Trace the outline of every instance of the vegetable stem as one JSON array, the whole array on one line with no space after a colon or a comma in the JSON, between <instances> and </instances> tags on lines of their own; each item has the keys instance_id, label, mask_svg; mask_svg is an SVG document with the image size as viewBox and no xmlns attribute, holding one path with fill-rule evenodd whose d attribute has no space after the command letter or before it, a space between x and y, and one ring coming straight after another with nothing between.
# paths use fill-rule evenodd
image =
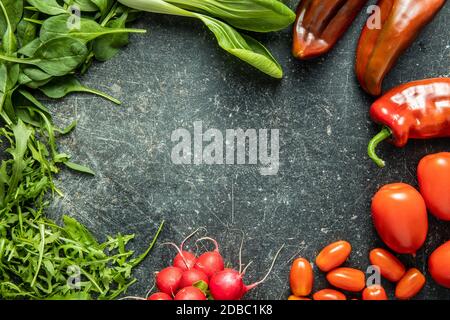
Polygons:
<instances>
[{"instance_id":1,"label":"vegetable stem","mask_svg":"<svg viewBox=\"0 0 450 320\"><path fill-rule=\"evenodd\" d=\"M376 148L380 142L384 141L392 135L392 131L387 127L383 127L381 131L375 136L371 140L368 145L368 156L382 169L385 165L385 161L378 157L376 153Z\"/></svg>"},{"instance_id":2,"label":"vegetable stem","mask_svg":"<svg viewBox=\"0 0 450 320\"><path fill-rule=\"evenodd\" d=\"M93 94L104 98L118 105L121 105L121 101L99 90L94 89L86 87L84 88L79 91Z\"/></svg>"}]
</instances>

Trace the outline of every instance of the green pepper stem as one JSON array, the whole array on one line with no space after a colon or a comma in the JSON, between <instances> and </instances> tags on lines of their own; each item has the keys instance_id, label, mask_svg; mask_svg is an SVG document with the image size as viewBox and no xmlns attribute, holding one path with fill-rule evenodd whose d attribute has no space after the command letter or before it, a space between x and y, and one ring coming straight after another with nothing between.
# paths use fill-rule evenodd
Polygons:
<instances>
[{"instance_id":1,"label":"green pepper stem","mask_svg":"<svg viewBox=\"0 0 450 320\"><path fill-rule=\"evenodd\" d=\"M376 152L376 148L380 142L384 141L392 135L392 131L387 127L383 127L383 129L375 136L371 140L368 145L368 156L381 168L385 167L385 162L380 158L377 156Z\"/></svg>"}]
</instances>

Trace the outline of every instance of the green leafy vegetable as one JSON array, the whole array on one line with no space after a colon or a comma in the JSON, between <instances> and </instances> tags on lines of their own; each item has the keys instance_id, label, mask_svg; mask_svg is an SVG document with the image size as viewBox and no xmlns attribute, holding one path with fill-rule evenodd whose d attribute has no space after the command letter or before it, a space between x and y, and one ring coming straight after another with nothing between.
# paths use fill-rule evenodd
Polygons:
<instances>
[{"instance_id":1,"label":"green leafy vegetable","mask_svg":"<svg viewBox=\"0 0 450 320\"><path fill-rule=\"evenodd\" d=\"M62 98L71 93L78 92L82 92L94 94L100 96L117 104L121 104L120 101L100 91L83 86L74 76L69 75L62 78L58 78L43 86L39 88L45 95L51 98L57 99Z\"/></svg>"},{"instance_id":2,"label":"green leafy vegetable","mask_svg":"<svg viewBox=\"0 0 450 320\"><path fill-rule=\"evenodd\" d=\"M29 4L39 11L48 15L56 15L63 14L67 13L67 10L62 7L56 0L26 0Z\"/></svg>"},{"instance_id":3,"label":"green leafy vegetable","mask_svg":"<svg viewBox=\"0 0 450 320\"><path fill-rule=\"evenodd\" d=\"M110 34L131 33L144 33L147 31L141 29L109 28L104 27L92 20L84 18L80 18L80 28L74 28L70 29L68 26L68 15L60 15L47 19L42 25L40 33L40 39L44 42L56 38L68 36L87 42L91 41L101 36Z\"/></svg>"}]
</instances>

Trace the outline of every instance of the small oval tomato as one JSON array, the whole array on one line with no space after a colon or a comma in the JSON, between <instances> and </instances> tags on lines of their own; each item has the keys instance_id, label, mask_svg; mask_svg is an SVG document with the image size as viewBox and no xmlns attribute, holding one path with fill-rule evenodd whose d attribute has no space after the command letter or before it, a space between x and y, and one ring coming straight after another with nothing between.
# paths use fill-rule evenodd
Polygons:
<instances>
[{"instance_id":1,"label":"small oval tomato","mask_svg":"<svg viewBox=\"0 0 450 320\"><path fill-rule=\"evenodd\" d=\"M396 252L404 254L414 254L423 244L426 238L428 227L427 213L425 203L419 192L413 187L407 184L401 183L395 183L383 186L375 195L372 200L371 210L375 227L379 235L386 245Z\"/></svg>"},{"instance_id":2,"label":"small oval tomato","mask_svg":"<svg viewBox=\"0 0 450 320\"><path fill-rule=\"evenodd\" d=\"M447 288L450 288L450 241L448 241L442 245L435 250L430 256L428 262L428 267L431 275L435 282L439 283L438 284Z\"/></svg>"},{"instance_id":3,"label":"small oval tomato","mask_svg":"<svg viewBox=\"0 0 450 320\"><path fill-rule=\"evenodd\" d=\"M397 282L402 278L406 271L404 266L401 261L392 254L386 250L380 248L376 248L371 251L369 255L369 259L372 265L379 266L381 275L391 282Z\"/></svg>"},{"instance_id":4,"label":"small oval tomato","mask_svg":"<svg viewBox=\"0 0 450 320\"><path fill-rule=\"evenodd\" d=\"M288 298L288 300L311 300L310 298L302 297L298 297L294 295L290 295Z\"/></svg>"},{"instance_id":5,"label":"small oval tomato","mask_svg":"<svg viewBox=\"0 0 450 320\"><path fill-rule=\"evenodd\" d=\"M313 300L346 300L346 296L342 293L336 290L330 289L322 289L324 290L317 291L317 292L313 294Z\"/></svg>"},{"instance_id":6,"label":"small oval tomato","mask_svg":"<svg viewBox=\"0 0 450 320\"><path fill-rule=\"evenodd\" d=\"M363 290L362 297L363 300L388 300L388 298L385 291L383 287L379 285L371 285Z\"/></svg>"},{"instance_id":7,"label":"small oval tomato","mask_svg":"<svg viewBox=\"0 0 450 320\"><path fill-rule=\"evenodd\" d=\"M424 275L416 268L412 268L407 271L403 277L397 284L395 291L395 298L403 300L414 298L413 297L418 294L425 284L426 280Z\"/></svg>"},{"instance_id":8,"label":"small oval tomato","mask_svg":"<svg viewBox=\"0 0 450 320\"><path fill-rule=\"evenodd\" d=\"M147 300L173 300L173 298L169 295L163 292L156 292L148 297Z\"/></svg>"},{"instance_id":9,"label":"small oval tomato","mask_svg":"<svg viewBox=\"0 0 450 320\"><path fill-rule=\"evenodd\" d=\"M423 157L419 163L417 172L420 191L430 212L438 218L444 220L450 220L450 152L443 152L441 153L433 154Z\"/></svg>"},{"instance_id":10,"label":"small oval tomato","mask_svg":"<svg viewBox=\"0 0 450 320\"><path fill-rule=\"evenodd\" d=\"M347 291L358 292L364 289L365 285L365 275L362 271L352 268L348 268L342 267L333 270L328 273L326 277L329 283L336 287Z\"/></svg>"},{"instance_id":11,"label":"small oval tomato","mask_svg":"<svg viewBox=\"0 0 450 320\"><path fill-rule=\"evenodd\" d=\"M316 258L316 264L321 271L327 272L343 264L347 259L351 252L351 245L346 241L341 240L330 244L323 249L321 251Z\"/></svg>"},{"instance_id":12,"label":"small oval tomato","mask_svg":"<svg viewBox=\"0 0 450 320\"><path fill-rule=\"evenodd\" d=\"M296 296L306 296L310 294L312 290L314 277L312 268L310 262L303 258L298 258L294 260L294 261L291 267L290 274L290 285L292 293Z\"/></svg>"}]
</instances>

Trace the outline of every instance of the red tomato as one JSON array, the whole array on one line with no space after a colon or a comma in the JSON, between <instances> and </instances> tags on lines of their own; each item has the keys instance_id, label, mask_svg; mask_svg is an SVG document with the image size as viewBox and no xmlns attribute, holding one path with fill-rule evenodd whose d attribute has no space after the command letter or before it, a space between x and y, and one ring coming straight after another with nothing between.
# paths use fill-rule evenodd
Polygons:
<instances>
[{"instance_id":1,"label":"red tomato","mask_svg":"<svg viewBox=\"0 0 450 320\"><path fill-rule=\"evenodd\" d=\"M448 241L442 245L435 250L430 256L428 261L428 265L429 271L432 277L438 284L447 288L450 288L450 241Z\"/></svg>"},{"instance_id":2,"label":"red tomato","mask_svg":"<svg viewBox=\"0 0 450 320\"><path fill-rule=\"evenodd\" d=\"M444 220L450 220L450 152L443 152L441 153L433 154L423 157L419 163L417 172L420 191L430 212L438 218Z\"/></svg>"},{"instance_id":3,"label":"red tomato","mask_svg":"<svg viewBox=\"0 0 450 320\"><path fill-rule=\"evenodd\" d=\"M298 297L294 295L290 295L288 298L288 300L311 300L310 298L302 297Z\"/></svg>"},{"instance_id":4,"label":"red tomato","mask_svg":"<svg viewBox=\"0 0 450 320\"><path fill-rule=\"evenodd\" d=\"M314 277L312 268L310 263L306 259L300 258L296 258L291 266L290 275L290 284L291 290L294 295L299 297L302 296L306 296L310 294L312 290Z\"/></svg>"},{"instance_id":5,"label":"red tomato","mask_svg":"<svg viewBox=\"0 0 450 320\"><path fill-rule=\"evenodd\" d=\"M327 246L320 252L316 258L316 264L321 271L327 272L343 264L347 259L351 252L351 245L346 241L338 241L333 243L332 243Z\"/></svg>"},{"instance_id":6,"label":"red tomato","mask_svg":"<svg viewBox=\"0 0 450 320\"><path fill-rule=\"evenodd\" d=\"M428 221L425 203L422 197L418 191L410 185L402 183L396 183L383 186L375 195L372 200L371 210L375 227L379 235L386 245L396 252L404 254L415 254L425 241L428 229Z\"/></svg>"},{"instance_id":7,"label":"red tomato","mask_svg":"<svg viewBox=\"0 0 450 320\"><path fill-rule=\"evenodd\" d=\"M324 290L317 291L317 292L313 294L313 300L346 300L346 296L342 293L336 290L330 289L322 289Z\"/></svg>"},{"instance_id":8,"label":"red tomato","mask_svg":"<svg viewBox=\"0 0 450 320\"><path fill-rule=\"evenodd\" d=\"M383 287L379 285L371 285L363 290L362 297L363 300L388 300L388 298L385 291Z\"/></svg>"},{"instance_id":9,"label":"red tomato","mask_svg":"<svg viewBox=\"0 0 450 320\"><path fill-rule=\"evenodd\" d=\"M408 270L404 276L397 284L395 291L395 296L397 299L404 300L412 298L419 293L425 284L426 281L425 276L417 269L413 268Z\"/></svg>"},{"instance_id":10,"label":"red tomato","mask_svg":"<svg viewBox=\"0 0 450 320\"><path fill-rule=\"evenodd\" d=\"M365 275L362 271L352 268L347 268L341 267L343 268L338 268L331 271L326 275L328 282L335 287L342 289L347 291L358 292L364 289L365 285Z\"/></svg>"},{"instance_id":11,"label":"red tomato","mask_svg":"<svg viewBox=\"0 0 450 320\"><path fill-rule=\"evenodd\" d=\"M406 271L404 265L392 254L386 250L380 248L376 248L370 252L369 259L372 265L377 265L380 269L381 275L390 281L395 282L399 281L402 278Z\"/></svg>"}]
</instances>

